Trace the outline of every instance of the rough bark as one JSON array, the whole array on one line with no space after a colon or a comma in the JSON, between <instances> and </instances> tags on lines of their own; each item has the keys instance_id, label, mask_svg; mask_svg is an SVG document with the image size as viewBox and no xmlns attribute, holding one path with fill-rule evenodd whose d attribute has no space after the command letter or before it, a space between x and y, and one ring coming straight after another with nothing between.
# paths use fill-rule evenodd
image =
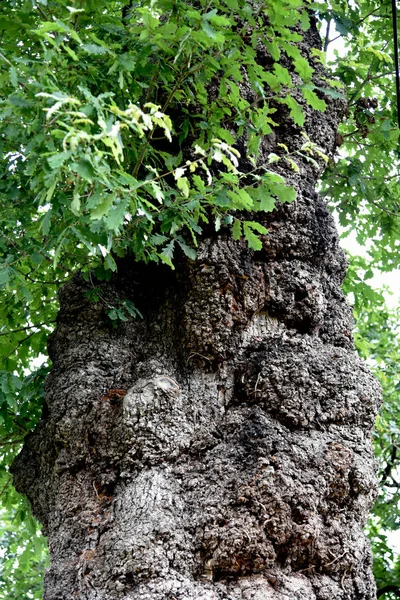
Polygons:
<instances>
[{"instance_id":1,"label":"rough bark","mask_svg":"<svg viewBox=\"0 0 400 600\"><path fill-rule=\"evenodd\" d=\"M41 422L28 439L13 468L16 487L27 495L50 540L51 564L46 576L45 600L133 600L319 600L372 599L377 597L371 571L371 551L362 531L376 491L371 431L379 402L379 387L355 352L352 340L352 316L340 289L347 266L331 216L313 188L320 172L304 161L300 173L285 173L298 192L297 201L261 218L269 230L258 253L223 232L203 237L196 262L180 260L174 273L161 266L140 266L125 260L113 281L102 286L103 298L129 298L142 310L144 320L132 320L114 329L106 319L102 306L85 300L86 283L78 276L61 291L57 328L48 345L54 367L47 381L46 405ZM331 100L327 112L315 114L308 108L307 134L329 152L333 149L335 131L342 107ZM280 106L276 133L263 141L264 156L282 142L294 149L302 144L301 134Z\"/></svg>"}]
</instances>

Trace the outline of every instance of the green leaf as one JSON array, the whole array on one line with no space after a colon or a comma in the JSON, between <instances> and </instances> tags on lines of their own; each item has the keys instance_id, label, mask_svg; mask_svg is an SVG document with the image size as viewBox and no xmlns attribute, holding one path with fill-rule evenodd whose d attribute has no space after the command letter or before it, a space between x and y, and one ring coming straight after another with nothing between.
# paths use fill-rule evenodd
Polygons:
<instances>
[{"instance_id":1,"label":"green leaf","mask_svg":"<svg viewBox=\"0 0 400 600\"><path fill-rule=\"evenodd\" d=\"M75 51L71 49L68 45L63 45L63 46L65 50L74 61L79 62L79 58Z\"/></svg>"},{"instance_id":2,"label":"green leaf","mask_svg":"<svg viewBox=\"0 0 400 600\"><path fill-rule=\"evenodd\" d=\"M324 112L326 109L326 104L324 100L321 100L313 90L305 88L303 88L302 91L305 99L310 106L316 110L318 110Z\"/></svg>"},{"instance_id":3,"label":"green leaf","mask_svg":"<svg viewBox=\"0 0 400 600\"><path fill-rule=\"evenodd\" d=\"M330 88L321 87L317 86L313 86L314 88L315 89L330 97L334 99L337 99L346 100L346 95L334 89Z\"/></svg>"},{"instance_id":4,"label":"green leaf","mask_svg":"<svg viewBox=\"0 0 400 600\"><path fill-rule=\"evenodd\" d=\"M279 176L274 174L274 177L271 179L267 177L260 185L254 188L249 189L249 192L254 199L255 203L256 210L270 212L274 210L276 203L275 198L270 194L276 193L277 189L279 188ZM276 179L278 179L278 183L277 184ZM284 186L284 180L283 183Z\"/></svg>"},{"instance_id":5,"label":"green leaf","mask_svg":"<svg viewBox=\"0 0 400 600\"><path fill-rule=\"evenodd\" d=\"M162 250L162 251L159 255L162 261L172 268L174 268L173 265L172 261L174 252L175 239L172 239Z\"/></svg>"},{"instance_id":6,"label":"green leaf","mask_svg":"<svg viewBox=\"0 0 400 600\"><path fill-rule=\"evenodd\" d=\"M73 195L73 200L71 204L71 210L75 215L79 215L80 213L81 205L80 192L78 188L79 187L75 187Z\"/></svg>"},{"instance_id":7,"label":"green leaf","mask_svg":"<svg viewBox=\"0 0 400 600\"><path fill-rule=\"evenodd\" d=\"M237 219L235 219L233 223L232 232L233 238L234 240L238 240L241 238L242 234L242 226L241 222Z\"/></svg>"},{"instance_id":8,"label":"green leaf","mask_svg":"<svg viewBox=\"0 0 400 600\"><path fill-rule=\"evenodd\" d=\"M71 230L76 236L87 248L91 253L92 253L96 252L90 240L86 237L85 233L86 233L84 229L79 230L75 227L71 227Z\"/></svg>"},{"instance_id":9,"label":"green leaf","mask_svg":"<svg viewBox=\"0 0 400 600\"><path fill-rule=\"evenodd\" d=\"M31 261L34 266L39 265L43 262L44 258L43 255L37 252L34 252L31 256Z\"/></svg>"},{"instance_id":10,"label":"green leaf","mask_svg":"<svg viewBox=\"0 0 400 600\"><path fill-rule=\"evenodd\" d=\"M271 89L271 90L275 92L279 92L281 88L282 83L278 76L268 72L266 72L263 76L264 80Z\"/></svg>"},{"instance_id":11,"label":"green leaf","mask_svg":"<svg viewBox=\"0 0 400 600\"><path fill-rule=\"evenodd\" d=\"M117 232L123 224L126 216L128 212L128 199L119 200L118 204L114 205L109 212L106 219L106 223L108 228Z\"/></svg>"},{"instance_id":12,"label":"green leaf","mask_svg":"<svg viewBox=\"0 0 400 600\"><path fill-rule=\"evenodd\" d=\"M305 82L311 79L314 70L310 65L307 59L303 57L299 57L294 59L294 66L296 71Z\"/></svg>"},{"instance_id":13,"label":"green leaf","mask_svg":"<svg viewBox=\"0 0 400 600\"><path fill-rule=\"evenodd\" d=\"M117 270L117 265L111 254L107 254L104 260L104 262L106 269L108 269L114 272Z\"/></svg>"},{"instance_id":14,"label":"green leaf","mask_svg":"<svg viewBox=\"0 0 400 600\"><path fill-rule=\"evenodd\" d=\"M177 188L181 190L183 194L186 198L189 197L190 190L189 186L189 182L187 178L186 177L182 177L178 179L177 180Z\"/></svg>"},{"instance_id":15,"label":"green leaf","mask_svg":"<svg viewBox=\"0 0 400 600\"><path fill-rule=\"evenodd\" d=\"M44 236L47 236L49 232L51 224L52 210L53 209L49 209L45 214L42 220L41 224L41 228Z\"/></svg>"},{"instance_id":16,"label":"green leaf","mask_svg":"<svg viewBox=\"0 0 400 600\"><path fill-rule=\"evenodd\" d=\"M253 206L253 200L247 191L243 188L238 188L228 192L228 196L232 199L232 207L238 209L243 209L250 210Z\"/></svg>"},{"instance_id":17,"label":"green leaf","mask_svg":"<svg viewBox=\"0 0 400 600\"><path fill-rule=\"evenodd\" d=\"M10 81L13 87L16 88L18 87L18 74L15 68L16 67L10 67L9 71Z\"/></svg>"},{"instance_id":18,"label":"green leaf","mask_svg":"<svg viewBox=\"0 0 400 600\"><path fill-rule=\"evenodd\" d=\"M184 253L188 258L192 260L196 260L197 256L197 254L195 250L187 245L183 240L177 239L177 241Z\"/></svg>"},{"instance_id":19,"label":"green leaf","mask_svg":"<svg viewBox=\"0 0 400 600\"><path fill-rule=\"evenodd\" d=\"M69 151L65 151L63 152L54 154L46 159L51 169L56 169L60 167L71 157L72 153Z\"/></svg>"},{"instance_id":20,"label":"green leaf","mask_svg":"<svg viewBox=\"0 0 400 600\"><path fill-rule=\"evenodd\" d=\"M274 69L274 73L278 80L280 84L290 88L293 87L291 76L287 68L283 67L278 63L274 63L273 67Z\"/></svg>"},{"instance_id":21,"label":"green leaf","mask_svg":"<svg viewBox=\"0 0 400 600\"><path fill-rule=\"evenodd\" d=\"M280 100L279 101L287 105L290 110L290 114L295 124L301 127L304 125L305 119L304 111L297 101L291 96L287 95L284 99Z\"/></svg>"},{"instance_id":22,"label":"green leaf","mask_svg":"<svg viewBox=\"0 0 400 600\"><path fill-rule=\"evenodd\" d=\"M250 248L257 251L262 249L262 243L256 234L252 230L257 228L254 226L259 224L253 222L245 221L243 224L243 230L244 236Z\"/></svg>"},{"instance_id":23,"label":"green leaf","mask_svg":"<svg viewBox=\"0 0 400 600\"><path fill-rule=\"evenodd\" d=\"M108 311L107 312L108 317L113 321L118 320L119 316L117 310L113 308L114 309L112 309Z\"/></svg>"},{"instance_id":24,"label":"green leaf","mask_svg":"<svg viewBox=\"0 0 400 600\"><path fill-rule=\"evenodd\" d=\"M9 268L4 266L5 265L0 265L0 286L2 286L6 285L9 281Z\"/></svg>"},{"instance_id":25,"label":"green leaf","mask_svg":"<svg viewBox=\"0 0 400 600\"><path fill-rule=\"evenodd\" d=\"M270 183L270 190L272 194L276 195L280 202L285 203L289 203L293 202L296 198L296 192L294 188L290 186L284 184L280 184Z\"/></svg>"},{"instance_id":26,"label":"green leaf","mask_svg":"<svg viewBox=\"0 0 400 600\"><path fill-rule=\"evenodd\" d=\"M81 177L87 181L91 182L93 181L94 171L93 167L91 163L88 159L82 157L78 163L72 163L70 167L73 172L77 173Z\"/></svg>"},{"instance_id":27,"label":"green leaf","mask_svg":"<svg viewBox=\"0 0 400 600\"><path fill-rule=\"evenodd\" d=\"M105 47L101 45L89 43L85 43L80 47L88 53L94 55L103 55L109 53L109 50Z\"/></svg>"},{"instance_id":28,"label":"green leaf","mask_svg":"<svg viewBox=\"0 0 400 600\"><path fill-rule=\"evenodd\" d=\"M267 234L268 232L267 228L259 223L254 221L246 221L245 220L244 225L261 234Z\"/></svg>"},{"instance_id":29,"label":"green leaf","mask_svg":"<svg viewBox=\"0 0 400 600\"><path fill-rule=\"evenodd\" d=\"M100 219L109 212L111 206L112 206L114 199L114 195L110 194L105 195L101 194L98 197L100 201L95 208L91 211L90 216L91 220Z\"/></svg>"}]
</instances>

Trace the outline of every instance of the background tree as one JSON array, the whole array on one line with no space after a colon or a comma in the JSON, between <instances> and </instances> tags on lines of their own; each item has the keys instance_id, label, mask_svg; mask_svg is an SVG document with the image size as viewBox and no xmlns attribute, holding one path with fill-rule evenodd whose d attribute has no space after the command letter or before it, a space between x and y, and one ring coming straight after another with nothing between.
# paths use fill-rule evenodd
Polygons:
<instances>
[{"instance_id":1,"label":"background tree","mask_svg":"<svg viewBox=\"0 0 400 600\"><path fill-rule=\"evenodd\" d=\"M208 479L217 471L211 455L231 443L240 462L247 456L273 457L282 443L268 431L269 447L254 446L255 425L236 439L235 423L218 416L222 408L207 400L195 417L186 402L193 390L216 388L242 424L273 418L285 428L286 443L302 431L312 431L321 447L330 445L325 464L331 497L319 506L322 515L345 502L348 509L347 533L359 542L333 536L329 546L323 529L316 538L306 528L320 532L308 505L297 516L284 494L298 500L289 481L258 496L252 487L264 485L255 466L247 463L232 484L226 467L226 489L244 486L241 499L221 494L219 515L203 505L202 520L195 533L181 526L192 541L171 539L169 524L148 525L167 555L171 545L172 588L180 583L184 595L244 585L251 574L268 571L268 578L253 581L248 588L279 589L319 598L358 593L374 597L368 573L359 574L361 556L367 551L358 532L368 506L353 506L332 473L345 481L349 470L350 490L358 498L370 498L370 490L361 486L352 454L329 438L328 430L340 417L329 409L323 426L314 405L294 412L284 402L299 386L300 369L282 332L293 331L293 346L311 374L317 351L306 347L311 334L338 348L344 362L351 346L349 317L336 289L345 271L329 218L310 187L320 173L325 153L332 151L335 127L343 104L335 82L326 80L314 24L299 2L269 2L256 8L233 1L209 6L162 2L156 5L84 4L8 2L2 6L4 100L2 105L3 183L2 219L4 223L2 280L4 297L2 408L7 465L39 413L44 370L27 380L22 377L33 356L42 351L55 313L55 290L79 268L85 276L64 289L64 307L53 348L56 366L47 396L55 402L40 435L30 439L32 454L49 460L47 467L34 465L21 486L28 487L38 515L46 522L50 511L55 560L48 581L46 598L68 593L67 581L89 597L93 572L99 572L99 583L111 573L92 552L111 529L107 516L128 477L118 465L121 451L129 454L129 470L175 458L174 435L157 446L147 420L137 454L126 449L132 445L131 407L139 400L133 382L152 389L151 402L177 407L171 421L182 421L183 447L189 458L207 456ZM69 531L75 564L62 542L52 499L34 491L33 472L43 477L55 459L57 466L53 490L67 472L82 487L81 501L101 524L79 518ZM126 548L116 551L111 593L122 598L132 586L144 585L154 599L153 583L164 591L168 576L157 571L164 564L161 555L127 565ZM375 101L353 111L356 125L363 119L378 127L340 134L351 143L352 136L380 135L394 153L398 135L392 128L393 107L375 105ZM80 386L57 415L57 402L65 397L57 365L76 378L68 360L77 352L95 365L96 388L87 370L79 373ZM282 345L272 364L276 370L293 361L293 378L264 416L257 400L277 393L262 387L271 378L269 363L278 340ZM357 155L340 174L360 205L371 164ZM348 30L367 20L337 4L319 7L321 17L333 17ZM140 338L144 352L137 372L132 366L131 339ZM147 263L175 263L176 275L159 267L132 268L132 256ZM363 231L363 212L351 205L349 225ZM349 84L357 95L363 86L361 66ZM266 501L271 512L284 516L268 525L263 510ZM277 202L293 202L297 188L297 202L268 216ZM84 332L96 341L95 348L77 342ZM374 414L367 404L368 415L353 416L365 427ZM235 531L247 531L247 555ZM294 468L281 448L283 462L277 471ZM349 188L328 193L341 203ZM63 590L57 589L57 568L64 573ZM182 323L174 320L174 305L182 307ZM194 558L180 563L179 547ZM196 421L199 425L196 439L187 442ZM340 71L344 81L353 67L350 63ZM356 180L350 175L357 158L360 164ZM360 378L360 387L373 385L366 375ZM130 365L113 360L110 349ZM379 7L364 5L366 12L377 13ZM159 449L147 457L146 444ZM81 443L71 452L72 435ZM163 329L154 323L161 310ZM333 403L344 403L343 389ZM229 583L231 577L241 576L239 584ZM81 418L83 403L90 419ZM252 363L265 369L251 373ZM232 514L223 506L238 505ZM17 47L21 29L27 34ZM389 228L394 247L396 230ZM189 583L181 578L190 571Z\"/></svg>"}]
</instances>

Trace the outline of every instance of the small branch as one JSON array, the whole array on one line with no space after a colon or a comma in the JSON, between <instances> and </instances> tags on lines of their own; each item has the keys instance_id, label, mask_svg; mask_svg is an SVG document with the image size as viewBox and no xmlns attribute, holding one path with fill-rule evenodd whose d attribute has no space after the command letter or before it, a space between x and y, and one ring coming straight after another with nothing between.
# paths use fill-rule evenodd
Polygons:
<instances>
[{"instance_id":1,"label":"small branch","mask_svg":"<svg viewBox=\"0 0 400 600\"><path fill-rule=\"evenodd\" d=\"M344 36L342 34L338 34L335 38L333 38L328 41L328 45L333 42L341 38L342 37Z\"/></svg>"},{"instance_id":2,"label":"small branch","mask_svg":"<svg viewBox=\"0 0 400 600\"><path fill-rule=\"evenodd\" d=\"M129 10L132 8L133 4L133 0L130 0L127 4L122 7L122 21L125 22L129 17Z\"/></svg>"},{"instance_id":3,"label":"small branch","mask_svg":"<svg viewBox=\"0 0 400 600\"><path fill-rule=\"evenodd\" d=\"M354 130L346 134L343 134L342 137L344 139L348 137L350 137L362 131L358 128Z\"/></svg>"},{"instance_id":4,"label":"small branch","mask_svg":"<svg viewBox=\"0 0 400 600\"><path fill-rule=\"evenodd\" d=\"M397 455L397 448L394 444L392 447L390 459L387 464L383 472L383 476L380 483L383 485L391 473L391 471L394 467L394 463L396 459Z\"/></svg>"},{"instance_id":5,"label":"small branch","mask_svg":"<svg viewBox=\"0 0 400 600\"><path fill-rule=\"evenodd\" d=\"M54 320L47 322L42 322L38 324L34 324L8 331L0 333L0 337L11 335L22 331L26 331L33 328L40 328L40 327L48 324L49 323L54 323L57 321ZM36 332L32 332L32 336L34 333Z\"/></svg>"},{"instance_id":6,"label":"small branch","mask_svg":"<svg viewBox=\"0 0 400 600\"><path fill-rule=\"evenodd\" d=\"M0 58L3 60L11 67L13 66L11 62L0 52Z\"/></svg>"},{"instance_id":7,"label":"small branch","mask_svg":"<svg viewBox=\"0 0 400 600\"><path fill-rule=\"evenodd\" d=\"M330 18L327 24L327 28L325 37L324 46L323 48L324 52L327 52L327 49L330 42L329 38L331 22L332 21Z\"/></svg>"},{"instance_id":8,"label":"small branch","mask_svg":"<svg viewBox=\"0 0 400 600\"><path fill-rule=\"evenodd\" d=\"M400 587L399 585L389 584L377 590L377 597L378 599L384 595L385 594L390 592L395 593L396 597L400 598Z\"/></svg>"},{"instance_id":9,"label":"small branch","mask_svg":"<svg viewBox=\"0 0 400 600\"><path fill-rule=\"evenodd\" d=\"M364 21L370 16L375 13L383 7L380 4L379 6L372 10L363 17L357 22L357 24L361 24ZM379 15L380 17L383 15Z\"/></svg>"},{"instance_id":10,"label":"small branch","mask_svg":"<svg viewBox=\"0 0 400 600\"><path fill-rule=\"evenodd\" d=\"M400 485L398 481L397 482L392 474L390 474L390 478L392 481L394 485L388 485L388 487L395 488L398 490L400 489Z\"/></svg>"},{"instance_id":11,"label":"small branch","mask_svg":"<svg viewBox=\"0 0 400 600\"><path fill-rule=\"evenodd\" d=\"M377 202L370 200L368 201L387 214L397 217L400 216L400 212L394 212L384 207Z\"/></svg>"},{"instance_id":12,"label":"small branch","mask_svg":"<svg viewBox=\"0 0 400 600\"><path fill-rule=\"evenodd\" d=\"M45 280L35 279L30 276L30 274L26 273L23 272L18 269L14 269L19 273L26 279L35 284L40 284L40 286L45 285L60 285L61 283L65 283L65 278L62 282L59 280ZM34 272L35 271L31 269L30 273Z\"/></svg>"},{"instance_id":13,"label":"small branch","mask_svg":"<svg viewBox=\"0 0 400 600\"><path fill-rule=\"evenodd\" d=\"M5 361L9 359L25 341L29 340L29 339L38 332L32 332L26 336L22 339L18 341L18 342L15 346L8 354L4 356L0 356L0 361Z\"/></svg>"},{"instance_id":14,"label":"small branch","mask_svg":"<svg viewBox=\"0 0 400 600\"><path fill-rule=\"evenodd\" d=\"M23 443L24 439L25 438L23 438L19 439L5 442L0 442L0 447L9 446L11 445L15 445ZM1 497L1 493L0 495Z\"/></svg>"},{"instance_id":15,"label":"small branch","mask_svg":"<svg viewBox=\"0 0 400 600\"><path fill-rule=\"evenodd\" d=\"M50 17L46 15L44 11L40 5L36 4L35 8L36 8L46 22L50 21Z\"/></svg>"},{"instance_id":16,"label":"small branch","mask_svg":"<svg viewBox=\"0 0 400 600\"><path fill-rule=\"evenodd\" d=\"M183 81L188 75L187 69L189 65L190 57L187 60L185 68L182 74L178 79L175 84L167 98L161 110L164 114L172 99L179 87ZM152 129L147 136L146 142L143 146L132 174L134 178L136 177L142 164L144 157L146 153L147 147L152 138L155 129Z\"/></svg>"},{"instance_id":17,"label":"small branch","mask_svg":"<svg viewBox=\"0 0 400 600\"><path fill-rule=\"evenodd\" d=\"M378 75L372 76L369 77L369 81L371 81L379 79L383 77L385 77L389 75L394 75L395 73L395 71L385 71L387 72L383 72Z\"/></svg>"},{"instance_id":18,"label":"small branch","mask_svg":"<svg viewBox=\"0 0 400 600\"><path fill-rule=\"evenodd\" d=\"M11 481L11 475L9 474L5 484L3 487L0 491L0 498L4 493L8 486L10 485Z\"/></svg>"},{"instance_id":19,"label":"small branch","mask_svg":"<svg viewBox=\"0 0 400 600\"><path fill-rule=\"evenodd\" d=\"M370 71L369 71L366 77L361 83L359 87L349 101L348 106L350 107L355 105L361 96L361 91L362 89L368 82L383 78L384 77L395 74L395 71L384 72L378 75L372 76L370 75Z\"/></svg>"},{"instance_id":20,"label":"small branch","mask_svg":"<svg viewBox=\"0 0 400 600\"><path fill-rule=\"evenodd\" d=\"M0 51L0 59L1 59L7 63L10 67L14 67L14 66ZM18 78L18 82L19 84L22 88L27 89L27 85Z\"/></svg>"}]
</instances>

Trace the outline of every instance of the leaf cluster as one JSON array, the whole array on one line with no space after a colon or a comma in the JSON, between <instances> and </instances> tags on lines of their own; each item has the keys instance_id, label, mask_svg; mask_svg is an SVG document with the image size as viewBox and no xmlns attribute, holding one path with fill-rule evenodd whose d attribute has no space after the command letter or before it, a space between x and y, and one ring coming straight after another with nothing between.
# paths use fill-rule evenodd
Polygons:
<instances>
[{"instance_id":1,"label":"leaf cluster","mask_svg":"<svg viewBox=\"0 0 400 600\"><path fill-rule=\"evenodd\" d=\"M343 0L321 4L321 14L330 24L326 33L326 48L339 36L343 47L342 56L335 50L335 61L331 64L334 74L344 83L348 98L348 112L346 120L342 123L337 139L337 156L328 166L323 178L322 191L332 208L336 210L345 236L353 232L360 246L367 247L373 266L383 271L389 271L399 267L398 250L400 234L400 179L399 175L400 153L394 63L394 44L390 1L381 2L369 0L350 5Z\"/></svg>"},{"instance_id":2,"label":"leaf cluster","mask_svg":"<svg viewBox=\"0 0 400 600\"><path fill-rule=\"evenodd\" d=\"M400 362L400 325L398 317L398 310L387 310L382 297L379 301L376 297L373 304L365 305L359 314L356 333L356 343L359 354L366 360L381 384L383 392L383 406L377 420L374 436L375 450L379 465L380 492L372 513L367 530L372 542L374 557L374 571L379 591L389 585L393 585L393 590L381 596L388 599L396 597L396 590L400 589L400 555L392 550L392 545L389 538L391 532L400 530L400 482L399 478L400 456L400 376L398 366Z\"/></svg>"}]
</instances>

